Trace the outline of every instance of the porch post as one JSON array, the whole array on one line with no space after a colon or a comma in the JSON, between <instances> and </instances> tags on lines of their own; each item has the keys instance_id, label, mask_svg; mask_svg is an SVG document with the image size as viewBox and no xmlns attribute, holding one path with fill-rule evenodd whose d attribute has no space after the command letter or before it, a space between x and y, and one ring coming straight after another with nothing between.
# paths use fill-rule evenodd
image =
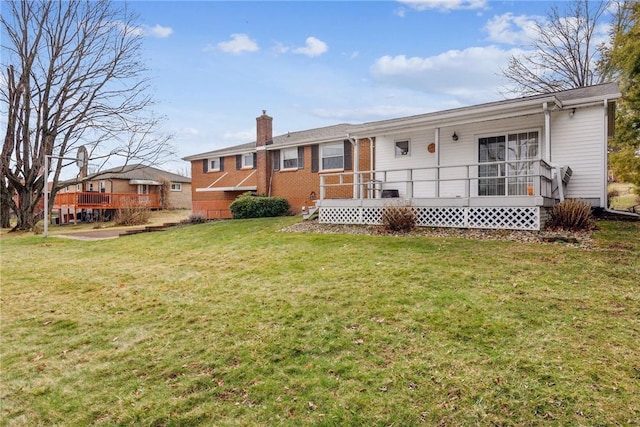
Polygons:
<instances>
[{"instance_id":1,"label":"porch post","mask_svg":"<svg viewBox=\"0 0 640 427\"><path fill-rule=\"evenodd\" d=\"M349 138L354 146L354 155L352 160L353 164L353 199L360 199L359 166L360 155L359 144L359 140L356 138Z\"/></svg>"}]
</instances>

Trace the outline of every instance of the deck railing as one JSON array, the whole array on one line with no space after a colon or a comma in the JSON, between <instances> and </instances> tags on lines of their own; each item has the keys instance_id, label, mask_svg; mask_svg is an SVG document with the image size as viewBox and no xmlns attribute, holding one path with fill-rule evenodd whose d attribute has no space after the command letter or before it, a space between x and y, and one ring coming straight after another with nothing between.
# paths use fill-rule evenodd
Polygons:
<instances>
[{"instance_id":1,"label":"deck railing","mask_svg":"<svg viewBox=\"0 0 640 427\"><path fill-rule=\"evenodd\" d=\"M371 199L388 197L421 198L443 198L447 197L464 198L489 196L493 197L528 196L552 197L553 167L543 160L520 160L441 166L320 174L320 200L340 198Z\"/></svg>"},{"instance_id":2,"label":"deck railing","mask_svg":"<svg viewBox=\"0 0 640 427\"><path fill-rule=\"evenodd\" d=\"M56 194L53 204L54 208L71 207L75 207L75 209L117 209L129 207L146 207L151 209L160 207L160 194L116 193L80 192L75 193L60 193Z\"/></svg>"}]
</instances>

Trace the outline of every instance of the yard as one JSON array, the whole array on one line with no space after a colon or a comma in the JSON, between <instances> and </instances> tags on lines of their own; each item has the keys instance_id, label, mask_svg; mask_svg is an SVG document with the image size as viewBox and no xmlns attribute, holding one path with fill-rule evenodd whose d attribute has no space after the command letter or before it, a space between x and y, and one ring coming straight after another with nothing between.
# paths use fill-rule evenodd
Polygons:
<instances>
[{"instance_id":1,"label":"yard","mask_svg":"<svg viewBox=\"0 0 640 427\"><path fill-rule=\"evenodd\" d=\"M83 241L28 235L3 235L0 244L1 267L0 426L144 425L149 426L240 425L639 425L640 417L640 222L600 222L590 249L555 243L526 243L455 238L289 233L277 231L300 219L288 218L215 222L102 241Z\"/></svg>"}]
</instances>

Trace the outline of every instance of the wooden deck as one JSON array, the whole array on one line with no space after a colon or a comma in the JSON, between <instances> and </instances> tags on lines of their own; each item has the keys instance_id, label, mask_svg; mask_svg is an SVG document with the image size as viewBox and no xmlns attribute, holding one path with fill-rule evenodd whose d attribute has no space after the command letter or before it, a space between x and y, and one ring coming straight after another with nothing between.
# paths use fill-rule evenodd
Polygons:
<instances>
[{"instance_id":1,"label":"wooden deck","mask_svg":"<svg viewBox=\"0 0 640 427\"><path fill-rule=\"evenodd\" d=\"M82 192L74 193L57 193L53 204L53 209L70 208L75 210L86 209L118 209L130 207L145 207L151 209L157 209L161 207L159 194L116 193Z\"/></svg>"}]
</instances>

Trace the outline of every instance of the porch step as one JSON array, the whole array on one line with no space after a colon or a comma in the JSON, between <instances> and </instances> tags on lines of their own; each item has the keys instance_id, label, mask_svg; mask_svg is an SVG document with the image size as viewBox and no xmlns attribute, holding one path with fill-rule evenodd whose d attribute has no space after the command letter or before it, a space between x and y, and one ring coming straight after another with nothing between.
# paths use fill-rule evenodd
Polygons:
<instances>
[{"instance_id":1,"label":"porch step","mask_svg":"<svg viewBox=\"0 0 640 427\"><path fill-rule=\"evenodd\" d=\"M303 220L309 220L313 218L317 217L317 213L319 209L317 206L312 206L311 208L310 206L307 212L308 213L303 214Z\"/></svg>"}]
</instances>

